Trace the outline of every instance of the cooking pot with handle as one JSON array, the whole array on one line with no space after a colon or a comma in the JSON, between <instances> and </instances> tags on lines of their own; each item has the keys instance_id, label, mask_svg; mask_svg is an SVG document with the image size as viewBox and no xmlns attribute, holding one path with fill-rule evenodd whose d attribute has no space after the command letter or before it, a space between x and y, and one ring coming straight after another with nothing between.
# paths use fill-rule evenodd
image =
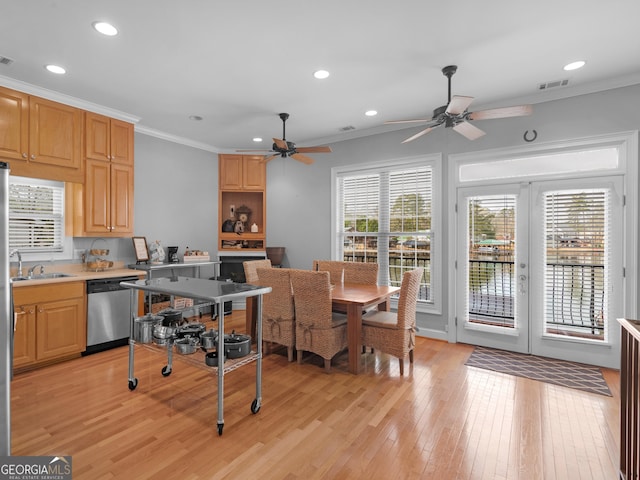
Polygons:
<instances>
[{"instance_id":1,"label":"cooking pot with handle","mask_svg":"<svg viewBox=\"0 0 640 480\"><path fill-rule=\"evenodd\" d=\"M237 334L233 330L232 333L224 335L224 349L226 358L232 359L244 357L250 353L251 349L251 338L249 335Z\"/></svg>"}]
</instances>

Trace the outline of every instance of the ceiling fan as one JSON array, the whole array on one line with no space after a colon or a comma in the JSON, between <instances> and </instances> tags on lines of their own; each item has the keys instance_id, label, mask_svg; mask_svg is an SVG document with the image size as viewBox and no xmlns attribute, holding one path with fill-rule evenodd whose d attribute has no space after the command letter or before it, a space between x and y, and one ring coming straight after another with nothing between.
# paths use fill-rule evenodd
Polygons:
<instances>
[{"instance_id":1,"label":"ceiling fan","mask_svg":"<svg viewBox=\"0 0 640 480\"><path fill-rule=\"evenodd\" d=\"M406 143L416 139L428 133L438 126L443 125L450 127L470 140L474 140L486 134L485 132L470 123L469 120L482 120L531 115L532 111L532 105L523 105L490 109L473 112L466 110L475 98L467 96L451 96L451 78L457 71L457 65L443 67L442 72L448 79L448 100L447 105L436 108L431 119L401 120L383 122L387 124L414 123L422 123L427 122L426 128L414 135L406 139L401 143Z\"/></svg>"},{"instance_id":2,"label":"ceiling fan","mask_svg":"<svg viewBox=\"0 0 640 480\"><path fill-rule=\"evenodd\" d=\"M308 165L313 163L314 159L303 154L306 153L329 153L333 150L328 146L300 147L296 147L295 143L287 141L286 138L285 129L286 121L289 117L289 113L280 113L279 116L283 123L283 132L282 139L273 138L274 142L270 151L268 151L273 153L264 156L263 162L268 162L276 157L280 156L283 158L290 157ZM236 150L239 152L250 152L263 151L265 150Z\"/></svg>"}]
</instances>

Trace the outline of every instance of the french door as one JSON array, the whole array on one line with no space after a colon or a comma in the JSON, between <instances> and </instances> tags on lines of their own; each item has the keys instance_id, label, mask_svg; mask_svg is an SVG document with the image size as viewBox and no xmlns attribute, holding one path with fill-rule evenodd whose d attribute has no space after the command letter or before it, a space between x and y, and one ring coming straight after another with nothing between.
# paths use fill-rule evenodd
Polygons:
<instances>
[{"instance_id":1,"label":"french door","mask_svg":"<svg viewBox=\"0 0 640 480\"><path fill-rule=\"evenodd\" d=\"M619 341L615 319L623 312L622 225L622 177L601 177L592 179L533 182L462 188L458 190L456 301L457 339L461 342L616 368L619 361Z\"/></svg>"}]
</instances>

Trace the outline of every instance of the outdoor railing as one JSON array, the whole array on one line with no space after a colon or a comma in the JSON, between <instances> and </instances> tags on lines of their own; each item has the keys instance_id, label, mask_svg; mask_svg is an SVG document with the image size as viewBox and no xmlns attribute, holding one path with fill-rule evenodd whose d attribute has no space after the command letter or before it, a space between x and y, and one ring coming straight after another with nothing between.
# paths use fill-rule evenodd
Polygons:
<instances>
[{"instance_id":1,"label":"outdoor railing","mask_svg":"<svg viewBox=\"0 0 640 480\"><path fill-rule=\"evenodd\" d=\"M430 276L431 268L429 251L409 251L407 252L390 252L389 257L389 270L390 284L393 286L400 286L402 282L402 275L405 270L415 267L422 267L424 271L417 300L430 301ZM377 263L377 252L374 250L352 251L345 250L342 260L347 261Z\"/></svg>"},{"instance_id":2,"label":"outdoor railing","mask_svg":"<svg viewBox=\"0 0 640 480\"><path fill-rule=\"evenodd\" d=\"M565 263L549 263L545 264L547 285L545 303L546 307L545 318L546 327L550 333L565 333L591 337L603 335L604 321L604 265ZM473 321L510 327L514 327L514 303L516 287L516 281L513 262L496 260L469 260L469 319Z\"/></svg>"}]
</instances>

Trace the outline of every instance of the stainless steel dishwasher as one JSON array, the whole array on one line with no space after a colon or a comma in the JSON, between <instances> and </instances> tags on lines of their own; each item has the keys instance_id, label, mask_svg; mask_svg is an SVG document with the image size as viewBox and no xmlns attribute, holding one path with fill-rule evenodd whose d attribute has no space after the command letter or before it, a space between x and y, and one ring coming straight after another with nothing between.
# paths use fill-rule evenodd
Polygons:
<instances>
[{"instance_id":1,"label":"stainless steel dishwasher","mask_svg":"<svg viewBox=\"0 0 640 480\"><path fill-rule=\"evenodd\" d=\"M138 276L112 278L90 280L86 281L87 301L87 348L84 355L127 344L130 333L130 313L137 311L137 296L132 307L131 302L131 296L130 289L125 289L120 286L121 281L138 281Z\"/></svg>"}]
</instances>

